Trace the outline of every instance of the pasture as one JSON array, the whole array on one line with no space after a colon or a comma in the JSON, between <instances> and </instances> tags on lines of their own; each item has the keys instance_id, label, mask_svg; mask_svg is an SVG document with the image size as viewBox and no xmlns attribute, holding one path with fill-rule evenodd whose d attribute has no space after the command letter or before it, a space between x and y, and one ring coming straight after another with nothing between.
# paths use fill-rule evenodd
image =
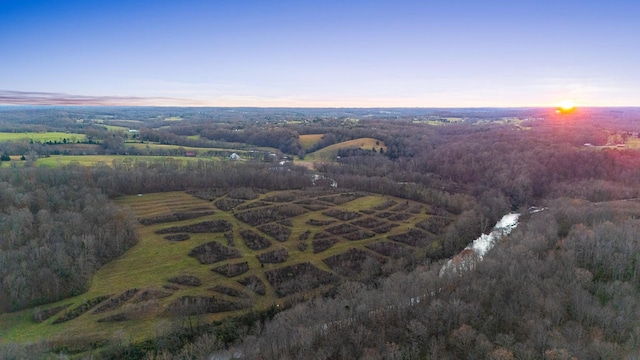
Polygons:
<instances>
[{"instance_id":1,"label":"pasture","mask_svg":"<svg viewBox=\"0 0 640 360\"><path fill-rule=\"evenodd\" d=\"M304 135L300 135L299 138L299 142L302 148L306 150L307 150L313 147L320 142L324 134L308 134Z\"/></svg>"},{"instance_id":2,"label":"pasture","mask_svg":"<svg viewBox=\"0 0 640 360\"><path fill-rule=\"evenodd\" d=\"M19 133L9 132L0 132L0 142L7 141L31 141L40 143L53 142L63 143L64 141L74 143L79 141L82 142L86 140L86 136L83 134L59 132L23 132Z\"/></svg>"},{"instance_id":3,"label":"pasture","mask_svg":"<svg viewBox=\"0 0 640 360\"><path fill-rule=\"evenodd\" d=\"M95 166L101 164L112 166L114 161L132 160L133 161L159 162L168 161L187 161L210 160L216 160L213 158L194 158L182 157L160 156L138 156L116 155L74 155L66 156L61 155L57 156L53 156L37 159L36 164L37 166L56 167L72 164L76 164L86 166Z\"/></svg>"},{"instance_id":4,"label":"pasture","mask_svg":"<svg viewBox=\"0 0 640 360\"><path fill-rule=\"evenodd\" d=\"M335 160L338 152L341 149L357 148L367 150L374 148L379 152L381 148L386 152L387 148L382 141L372 138L359 138L357 139L351 140L331 145L309 154L307 154L305 158L309 160L316 160L331 161Z\"/></svg>"}]
</instances>

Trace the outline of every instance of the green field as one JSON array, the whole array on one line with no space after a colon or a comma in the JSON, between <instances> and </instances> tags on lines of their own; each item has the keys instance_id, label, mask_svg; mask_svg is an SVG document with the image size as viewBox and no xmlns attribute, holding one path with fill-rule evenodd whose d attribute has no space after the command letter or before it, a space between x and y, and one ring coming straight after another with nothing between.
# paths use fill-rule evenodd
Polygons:
<instances>
[{"instance_id":1,"label":"green field","mask_svg":"<svg viewBox=\"0 0 640 360\"><path fill-rule=\"evenodd\" d=\"M246 153L250 150L245 150L222 148L212 148L198 147L194 147L175 145L162 144L152 143L141 143L137 142L135 143L131 143L125 143L125 147L130 147L138 149L153 149L176 150L181 149L187 151L195 151L199 152L216 151L231 152L235 152L239 154Z\"/></svg>"},{"instance_id":2,"label":"green field","mask_svg":"<svg viewBox=\"0 0 640 360\"><path fill-rule=\"evenodd\" d=\"M68 165L73 163L85 166L94 166L102 163L106 165L111 166L114 160L122 160L129 159L135 161L139 161L156 162L165 161L170 159L174 161L187 161L210 160L216 160L213 158L195 158L181 157L159 156L138 156L116 155L80 155L64 156L61 155L44 158L39 158L36 162L36 166L54 167Z\"/></svg>"},{"instance_id":3,"label":"green field","mask_svg":"<svg viewBox=\"0 0 640 360\"><path fill-rule=\"evenodd\" d=\"M331 161L335 159L339 149L358 148L368 150L374 148L379 152L381 148L386 152L387 149L383 142L373 138L361 138L334 144L326 147L312 153L306 155L305 159L312 160L316 160Z\"/></svg>"},{"instance_id":4,"label":"green field","mask_svg":"<svg viewBox=\"0 0 640 360\"><path fill-rule=\"evenodd\" d=\"M0 132L0 142L5 141L19 141L24 140L42 143L49 142L49 141L62 143L65 139L69 142L85 141L87 137L83 134L72 133L58 132L43 132L39 133L31 132L20 133Z\"/></svg>"},{"instance_id":5,"label":"green field","mask_svg":"<svg viewBox=\"0 0 640 360\"><path fill-rule=\"evenodd\" d=\"M127 132L129 131L129 127L110 125L103 125L105 124L101 125L107 128L107 130L115 132Z\"/></svg>"},{"instance_id":6,"label":"green field","mask_svg":"<svg viewBox=\"0 0 640 360\"><path fill-rule=\"evenodd\" d=\"M308 134L304 135L300 135L299 138L299 142L302 148L306 150L307 150L313 147L320 142L324 134Z\"/></svg>"},{"instance_id":7,"label":"green field","mask_svg":"<svg viewBox=\"0 0 640 360\"><path fill-rule=\"evenodd\" d=\"M316 296L340 278L359 278L365 270L363 264L365 259L380 263L394 261L389 255L371 248L381 244L391 246L406 256L424 257L427 249L441 246L439 238L414 228L416 224L432 218L433 209L429 205L380 195L322 190L310 193L295 191L256 193L254 200L243 200L232 197L233 192L201 190L193 195L181 192L145 194L117 199L117 203L130 208L141 223L137 231L141 241L122 256L102 267L94 276L89 290L84 294L35 309L0 315L0 341L30 342L44 339L63 342L73 339L96 341L112 339L114 332L124 332L128 341L139 341L157 336L158 327L170 320L167 314L177 301L186 297L214 298L229 306L245 307L243 309L208 312L200 315L201 320L211 321L284 302L293 294ZM128 291L136 294L121 304L104 312L93 313L101 304L71 320L56 324L52 323L88 300L103 296L117 298ZM197 247L213 241L223 247L237 250L241 256L203 264L188 254ZM307 288L306 282L297 283L299 275L305 280L305 274L290 273L281 278L272 275L305 263L312 271L334 280ZM211 221L223 222L231 230L232 246L220 230L209 232L193 231L184 227ZM36 311L55 308L64 305L70 306L40 323L33 322L30 317ZM211 268L246 263L248 268L239 274L231 276L213 272ZM184 229L169 232L189 235L185 241L170 241L157 231L178 227ZM246 230L268 240L269 246L258 249L243 235ZM169 279L187 275L202 281L200 286L170 283ZM421 245L411 244L401 238L410 230L424 234ZM278 251L286 251L286 260L274 263L257 259ZM246 286L239 283L251 276L258 278L264 286L264 294L259 294L256 285ZM297 212L289 216L269 218L286 208ZM316 248L316 238L330 240L328 248ZM339 264L334 259L353 253L362 258L347 260L342 257ZM196 214L188 219L167 218L181 214ZM341 267L343 262L354 267L353 274ZM120 320L101 322L97 321L120 316ZM228 289L222 293L214 287ZM143 299L144 294L155 294ZM313 280L315 275L307 273Z\"/></svg>"}]
</instances>

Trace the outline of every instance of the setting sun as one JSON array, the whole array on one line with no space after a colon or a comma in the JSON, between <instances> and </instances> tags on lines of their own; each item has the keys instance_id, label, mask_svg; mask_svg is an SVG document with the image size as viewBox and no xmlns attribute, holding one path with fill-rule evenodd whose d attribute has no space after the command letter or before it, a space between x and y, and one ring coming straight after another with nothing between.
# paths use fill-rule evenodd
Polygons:
<instances>
[{"instance_id":1,"label":"setting sun","mask_svg":"<svg viewBox=\"0 0 640 360\"><path fill-rule=\"evenodd\" d=\"M573 101L571 100L563 100L563 101L559 103L558 108L556 111L557 113L561 113L565 114L573 112L575 109L575 105Z\"/></svg>"},{"instance_id":2,"label":"setting sun","mask_svg":"<svg viewBox=\"0 0 640 360\"><path fill-rule=\"evenodd\" d=\"M559 104L559 108L564 111L569 111L574 109L575 107L574 102L571 100L564 100Z\"/></svg>"},{"instance_id":3,"label":"setting sun","mask_svg":"<svg viewBox=\"0 0 640 360\"><path fill-rule=\"evenodd\" d=\"M565 100L561 102L559 106L562 110L570 110L574 108L575 106L573 101L571 100Z\"/></svg>"}]
</instances>

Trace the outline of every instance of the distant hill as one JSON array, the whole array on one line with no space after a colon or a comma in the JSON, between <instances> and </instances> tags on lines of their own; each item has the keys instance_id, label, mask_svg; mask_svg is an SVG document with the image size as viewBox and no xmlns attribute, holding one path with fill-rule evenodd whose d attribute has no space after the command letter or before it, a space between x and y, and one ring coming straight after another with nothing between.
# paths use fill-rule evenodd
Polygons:
<instances>
[{"instance_id":1,"label":"distant hill","mask_svg":"<svg viewBox=\"0 0 640 360\"><path fill-rule=\"evenodd\" d=\"M308 134L304 135L300 135L299 138L299 142L302 148L306 150L313 148L317 144L321 141L324 134Z\"/></svg>"},{"instance_id":2,"label":"distant hill","mask_svg":"<svg viewBox=\"0 0 640 360\"><path fill-rule=\"evenodd\" d=\"M329 161L335 159L340 149L357 148L369 150L375 148L377 152L382 147L386 153L386 147L382 141L374 138L359 138L357 139L351 140L331 145L309 154L305 157L309 160L324 160Z\"/></svg>"}]
</instances>

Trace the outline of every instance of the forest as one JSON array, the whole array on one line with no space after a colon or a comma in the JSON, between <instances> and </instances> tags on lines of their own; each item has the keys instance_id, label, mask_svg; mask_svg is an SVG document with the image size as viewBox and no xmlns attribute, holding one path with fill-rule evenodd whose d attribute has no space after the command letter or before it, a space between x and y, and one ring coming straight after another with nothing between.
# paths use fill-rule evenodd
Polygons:
<instances>
[{"instance_id":1,"label":"forest","mask_svg":"<svg viewBox=\"0 0 640 360\"><path fill-rule=\"evenodd\" d=\"M9 319L39 316L43 326L52 326L53 312L70 313L66 300L88 293L99 270L147 242L146 227L186 244L202 232L219 233L212 244L192 250L201 263L221 262L212 270L229 278L258 268L259 283L246 276L247 285L209 284L226 293L222 298L167 295L167 311L157 315L164 325L144 340L127 334L125 330L90 339L56 337L33 341L4 340L0 329L0 358L206 359L211 358L288 359L604 359L640 357L640 221L640 108L585 108L566 115L550 109L338 109L0 107L0 133L31 133L57 132L87 136L79 142L0 139L0 152L10 157L0 169L0 328L11 329ZM442 265L508 213L521 213L519 225L467 273L440 275ZM199 207L166 213L150 207L142 218L135 207L121 206L124 200L180 192L199 199ZM54 156L98 156L112 161L86 165L41 166L38 162ZM328 160L312 156L323 149L361 138L377 139L374 148L341 148ZM201 277L183 275L169 279L175 295L199 282ZM110 329L152 318L139 312L110 322ZM252 307L261 298L260 281L277 299L262 307ZM137 288L106 300L106 304L133 301ZM289 273L300 273L300 283L284 281ZM299 139L315 133L318 141L309 145ZM209 225L205 230L166 223ZM228 301L249 290L250 295L236 302ZM235 152L242 155L238 162L228 158ZM236 250L248 247L252 258ZM213 318L222 308L230 314ZM323 263L313 262L325 252ZM186 162L188 152L196 158Z\"/></svg>"}]
</instances>

